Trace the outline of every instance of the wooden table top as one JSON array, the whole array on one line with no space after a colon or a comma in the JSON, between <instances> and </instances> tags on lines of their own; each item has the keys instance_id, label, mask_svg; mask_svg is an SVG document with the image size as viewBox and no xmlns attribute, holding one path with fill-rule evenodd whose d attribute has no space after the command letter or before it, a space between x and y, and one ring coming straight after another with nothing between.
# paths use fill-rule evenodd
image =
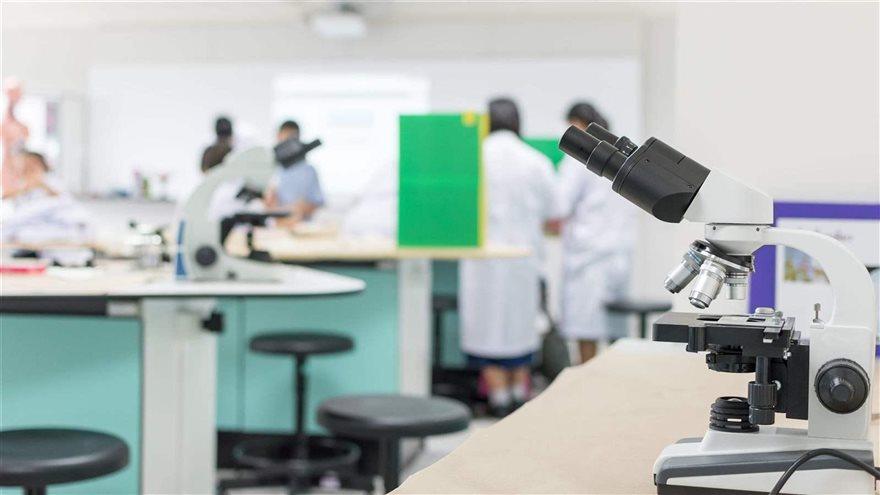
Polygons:
<instances>
[{"instance_id":1,"label":"wooden table top","mask_svg":"<svg viewBox=\"0 0 880 495\"><path fill-rule=\"evenodd\" d=\"M254 234L254 246L258 249L268 251L274 260L289 262L353 261L370 261L416 259L452 260L467 259L489 259L520 258L528 256L531 251L527 248L512 246L492 245L480 247L399 247L392 239L368 238L348 238L329 236L314 236L294 235L286 230L257 228ZM227 251L236 256L243 256L247 254L245 235L239 231L231 233L226 244Z\"/></svg>"},{"instance_id":2,"label":"wooden table top","mask_svg":"<svg viewBox=\"0 0 880 495\"><path fill-rule=\"evenodd\" d=\"M532 493L652 494L657 492L652 479L653 463L663 448L681 438L703 436L707 426L710 405L717 397L727 395L744 396L753 374L727 374L707 370L704 355L684 352L684 345L624 339L587 364L565 370L546 391L500 422L471 436L457 449L433 465L413 475L395 492L400 494L471 493L489 494ZM807 422L787 419L777 414L777 426L805 427ZM873 428L876 436L877 417L875 413Z\"/></svg>"}]
</instances>

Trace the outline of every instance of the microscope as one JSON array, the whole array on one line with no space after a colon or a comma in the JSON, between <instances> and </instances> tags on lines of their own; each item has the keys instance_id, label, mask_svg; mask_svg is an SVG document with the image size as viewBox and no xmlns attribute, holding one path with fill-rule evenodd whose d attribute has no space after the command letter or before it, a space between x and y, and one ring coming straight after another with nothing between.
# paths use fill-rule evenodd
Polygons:
<instances>
[{"instance_id":1,"label":"microscope","mask_svg":"<svg viewBox=\"0 0 880 495\"><path fill-rule=\"evenodd\" d=\"M613 190L663 222L677 223L683 220L705 223L705 239L694 241L665 280L666 289L676 294L690 285L689 302L699 310L706 310L723 290L731 299L746 299L750 274L755 270L753 252L765 245L789 246L808 254L822 265L834 293L834 306L827 320L822 320L818 306L812 322L798 322L773 308L757 308L753 314L724 315L675 312L665 313L654 325L654 341L685 343L687 352L706 352L706 366L712 371L755 374L744 397L719 397L710 407L708 432L701 438L686 438L666 447L655 462L653 474L658 494L736 494L781 493L804 494L873 494L878 470L874 467L873 446L877 433L869 431L873 401L871 397L878 315L872 282L864 265L838 240L810 231L774 227L773 202L769 196L723 173L710 170L654 137L639 146L624 136L619 137L593 123L584 131L571 126L560 140L560 149L584 164L592 172L611 181ZM806 429L774 427L776 413L807 421Z\"/></svg>"},{"instance_id":2,"label":"microscope","mask_svg":"<svg viewBox=\"0 0 880 495\"><path fill-rule=\"evenodd\" d=\"M233 181L240 180L244 182L236 196L246 201L260 197L277 166L288 168L301 162L309 152L321 145L320 139L305 144L297 138L291 138L280 143L271 150L264 148L253 148L230 156L218 166L211 169L183 206L178 243L178 272L184 272L189 279L202 281L211 280L266 281L280 280L282 274L278 266L270 263L271 258L267 252L255 250L253 244L253 227L264 226L270 218L285 217L287 212L240 212L224 217L218 221L207 216L216 190ZM234 257L226 253L223 243L236 225L249 225L247 240L249 254L247 258Z\"/></svg>"}]
</instances>

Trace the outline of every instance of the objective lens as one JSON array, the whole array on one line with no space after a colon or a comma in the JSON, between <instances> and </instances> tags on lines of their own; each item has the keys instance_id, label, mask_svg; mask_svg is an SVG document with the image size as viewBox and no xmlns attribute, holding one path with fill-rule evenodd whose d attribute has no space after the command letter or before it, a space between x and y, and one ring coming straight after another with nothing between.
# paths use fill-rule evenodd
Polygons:
<instances>
[{"instance_id":1,"label":"objective lens","mask_svg":"<svg viewBox=\"0 0 880 495\"><path fill-rule=\"evenodd\" d=\"M664 282L665 288L670 292L674 294L679 292L690 283L699 272L702 259L697 256L691 249L684 254L680 263L673 270L668 273Z\"/></svg>"},{"instance_id":2,"label":"objective lens","mask_svg":"<svg viewBox=\"0 0 880 495\"><path fill-rule=\"evenodd\" d=\"M731 300L745 300L748 292L748 275L743 273L730 273L725 281L728 297Z\"/></svg>"},{"instance_id":3,"label":"objective lens","mask_svg":"<svg viewBox=\"0 0 880 495\"><path fill-rule=\"evenodd\" d=\"M726 277L726 271L723 266L711 260L706 260L702 265L698 276L689 296L689 300L692 305L700 309L706 309L717 296L723 284Z\"/></svg>"}]
</instances>

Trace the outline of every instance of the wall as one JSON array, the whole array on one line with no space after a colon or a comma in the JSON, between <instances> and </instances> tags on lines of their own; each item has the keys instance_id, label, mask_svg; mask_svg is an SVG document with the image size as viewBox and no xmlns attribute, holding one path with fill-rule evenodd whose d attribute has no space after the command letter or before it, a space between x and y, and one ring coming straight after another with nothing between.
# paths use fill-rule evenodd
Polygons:
<instances>
[{"instance_id":1,"label":"wall","mask_svg":"<svg viewBox=\"0 0 880 495\"><path fill-rule=\"evenodd\" d=\"M231 115L238 126L238 137L242 138L245 125L251 130L250 144L271 144L278 118L273 84L279 78L291 75L364 74L425 79L429 84L429 108L434 111L482 110L488 98L499 95L513 96L522 106L525 136L558 136L564 129L563 115L572 101L585 93L600 102L610 120L636 137L640 137L643 117L640 66L634 56L611 58L544 58L535 59L505 58L450 60L421 60L417 63L403 59L366 63L355 59L347 62L304 60L296 64L204 64L95 67L90 73L89 150L89 174L85 183L87 191L104 192L111 188L129 187L134 169L154 173L171 173L172 194L183 198L200 177L196 164L203 148L212 138L211 125L214 117L221 112ZM317 152L314 161L323 178L345 179L331 173L342 164L322 162ZM332 193L351 189L343 184L331 184L324 187L332 202L340 199ZM316 136L306 127L305 138L322 137L330 145L333 136ZM303 115L293 112L289 117L302 121Z\"/></svg>"},{"instance_id":2,"label":"wall","mask_svg":"<svg viewBox=\"0 0 880 495\"><path fill-rule=\"evenodd\" d=\"M333 42L318 38L300 23L243 25L239 24L144 26L131 21L76 28L55 27L51 29L21 28L14 15L3 16L3 73L19 75L31 89L60 94L65 98L61 114L67 128L77 130L69 135L62 166L67 184L76 189L82 188L89 168L89 151L83 143L90 140L87 130L92 126L82 102L87 101L90 71L99 66L128 66L230 64L281 64L293 68L316 61L341 67L356 65L368 67L398 59L395 68L418 70L424 61L446 62L518 58L530 59L550 57L638 57L643 48L643 23L632 16L591 17L581 13L567 17L534 19L511 15L481 22L464 17L459 20L378 21L373 23L368 38L349 42ZM239 76L245 82L253 75L243 70Z\"/></svg>"},{"instance_id":3,"label":"wall","mask_svg":"<svg viewBox=\"0 0 880 495\"><path fill-rule=\"evenodd\" d=\"M676 30L675 147L703 164L737 176L780 200L880 202L880 169L878 165L878 87L878 58L878 3L745 4L686 4L679 4ZM701 227L692 225L676 228L675 242L663 243L656 256L658 265L651 277L659 281L691 240L701 235ZM658 236L667 227L655 222L650 235Z\"/></svg>"}]
</instances>

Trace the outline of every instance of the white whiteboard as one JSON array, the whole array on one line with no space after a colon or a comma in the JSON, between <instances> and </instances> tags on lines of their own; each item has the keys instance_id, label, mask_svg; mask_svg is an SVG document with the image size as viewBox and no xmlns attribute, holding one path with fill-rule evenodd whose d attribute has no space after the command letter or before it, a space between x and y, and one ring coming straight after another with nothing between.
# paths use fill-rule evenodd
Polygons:
<instances>
[{"instance_id":1,"label":"white whiteboard","mask_svg":"<svg viewBox=\"0 0 880 495\"><path fill-rule=\"evenodd\" d=\"M272 143L278 122L273 113L273 82L282 77L355 73L370 73L378 76L392 74L426 79L430 85L430 107L432 111L482 110L488 98L501 95L515 98L521 105L524 136L559 136L565 127L564 114L573 100L584 99L595 102L608 117L613 129L639 140L643 138L641 67L636 57L614 58L575 58L428 60L419 59L377 62L344 60L329 62L310 61L299 64L100 66L90 70L87 166L86 188L90 192L105 193L115 188L129 189L136 169L146 174L170 174L170 195L180 198L200 180L199 163L201 151L213 138L213 119L220 113L233 117L237 133L250 145Z\"/></svg>"}]
</instances>

